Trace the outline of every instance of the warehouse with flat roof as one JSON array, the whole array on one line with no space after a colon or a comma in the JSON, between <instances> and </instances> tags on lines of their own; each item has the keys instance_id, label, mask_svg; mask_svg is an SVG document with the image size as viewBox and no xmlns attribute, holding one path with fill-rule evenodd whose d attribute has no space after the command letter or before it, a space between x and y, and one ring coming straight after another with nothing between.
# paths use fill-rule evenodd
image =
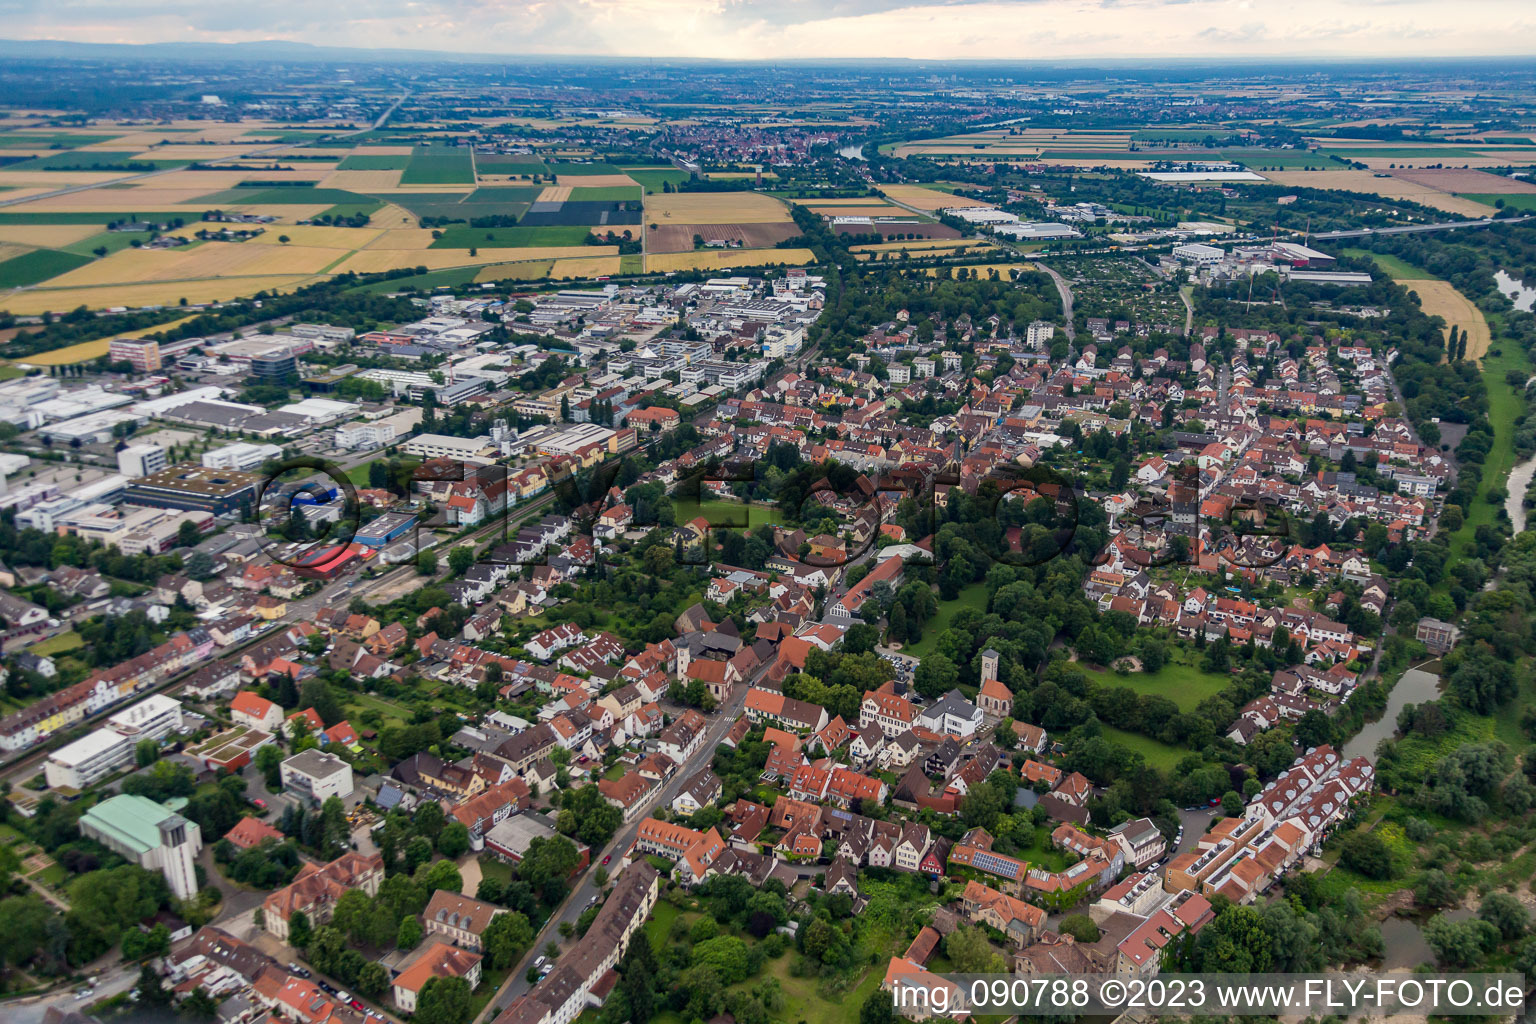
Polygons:
<instances>
[{"instance_id":1,"label":"warehouse with flat roof","mask_svg":"<svg viewBox=\"0 0 1536 1024\"><path fill-rule=\"evenodd\" d=\"M134 480L129 486L124 499L126 503L146 506L210 512L216 515L234 514L254 503L257 478L255 474L231 469L208 467L183 463Z\"/></svg>"}]
</instances>

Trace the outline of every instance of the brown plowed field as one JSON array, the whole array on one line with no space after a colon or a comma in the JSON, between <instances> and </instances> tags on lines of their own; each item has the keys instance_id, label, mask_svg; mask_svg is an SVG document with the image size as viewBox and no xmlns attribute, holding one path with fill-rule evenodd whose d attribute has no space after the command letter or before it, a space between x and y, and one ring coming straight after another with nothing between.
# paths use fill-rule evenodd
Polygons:
<instances>
[{"instance_id":1,"label":"brown plowed field","mask_svg":"<svg viewBox=\"0 0 1536 1024\"><path fill-rule=\"evenodd\" d=\"M724 239L737 241L741 248L768 248L801 233L794 223L757 223L739 224L727 223L723 224L664 224L647 232L647 250L653 252L682 252L694 250L693 238L696 233L707 240Z\"/></svg>"}]
</instances>

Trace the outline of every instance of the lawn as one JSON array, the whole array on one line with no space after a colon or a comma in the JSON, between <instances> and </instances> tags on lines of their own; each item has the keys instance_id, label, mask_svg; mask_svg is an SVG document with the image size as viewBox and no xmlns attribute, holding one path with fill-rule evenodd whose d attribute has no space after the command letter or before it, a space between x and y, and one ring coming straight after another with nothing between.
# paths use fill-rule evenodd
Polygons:
<instances>
[{"instance_id":1,"label":"lawn","mask_svg":"<svg viewBox=\"0 0 1536 1024\"><path fill-rule=\"evenodd\" d=\"M1536 194L1460 194L1464 198L1492 206L1497 206L1502 202L1502 207L1511 209L1529 212L1536 212Z\"/></svg>"},{"instance_id":2,"label":"lawn","mask_svg":"<svg viewBox=\"0 0 1536 1024\"><path fill-rule=\"evenodd\" d=\"M1496 507L1485 498L1488 489L1505 485L1515 459L1512 439L1516 420L1524 411L1524 397L1505 381L1507 371L1518 370L1522 375L1530 372L1529 360L1516 342L1504 333L1502 321L1496 315L1489 317L1494 339L1493 347L1481 363L1482 375L1489 401L1489 420L1494 430L1495 440L1485 460L1478 499L1466 511L1463 527L1450 535L1452 558L1462 555L1469 557L1474 553L1474 533L1478 526L1492 524L1496 518ZM1499 349L1502 355L1492 355L1493 349ZM1441 587L1448 587L1448 581L1442 580Z\"/></svg>"},{"instance_id":3,"label":"lawn","mask_svg":"<svg viewBox=\"0 0 1536 1024\"><path fill-rule=\"evenodd\" d=\"M416 184L473 184L475 180L475 168L471 149L463 147L417 146L411 155L400 180L401 185Z\"/></svg>"},{"instance_id":4,"label":"lawn","mask_svg":"<svg viewBox=\"0 0 1536 1024\"><path fill-rule=\"evenodd\" d=\"M79 634L72 630L57 635L33 645L27 648L27 652L39 656L45 656L57 654L72 650L81 646L83 641Z\"/></svg>"},{"instance_id":5,"label":"lawn","mask_svg":"<svg viewBox=\"0 0 1536 1024\"><path fill-rule=\"evenodd\" d=\"M775 505L762 503L748 503L718 499L698 501L688 497L674 496L673 503L676 521L681 524L703 515L713 527L755 530L764 525L783 523L782 511Z\"/></svg>"},{"instance_id":6,"label":"lawn","mask_svg":"<svg viewBox=\"0 0 1536 1024\"><path fill-rule=\"evenodd\" d=\"M358 487L369 487L369 471L371 464L384 460L374 460L370 462L362 463L349 469L346 474L348 480Z\"/></svg>"},{"instance_id":7,"label":"lawn","mask_svg":"<svg viewBox=\"0 0 1536 1024\"><path fill-rule=\"evenodd\" d=\"M53 249L37 249L0 263L0 288L24 287L36 284L92 262L92 257Z\"/></svg>"},{"instance_id":8,"label":"lawn","mask_svg":"<svg viewBox=\"0 0 1536 1024\"><path fill-rule=\"evenodd\" d=\"M583 245L591 230L585 225L559 225L553 226L491 228L477 228L458 226L443 229L442 237L433 241L431 249L503 248L528 248Z\"/></svg>"},{"instance_id":9,"label":"lawn","mask_svg":"<svg viewBox=\"0 0 1536 1024\"><path fill-rule=\"evenodd\" d=\"M938 613L925 626L920 640L905 645L902 653L921 658L932 652L938 638L960 612L970 607L985 613L988 597L985 582L977 582L963 589L954 601L940 601Z\"/></svg>"},{"instance_id":10,"label":"lawn","mask_svg":"<svg viewBox=\"0 0 1536 1024\"><path fill-rule=\"evenodd\" d=\"M1103 685L1128 687L1142 694L1151 694L1165 697L1175 702L1183 712L1192 712L1202 700L1218 694L1231 683L1230 677L1203 671L1195 665L1169 662L1155 674L1139 673L1123 674L1080 666ZM1175 648L1173 653L1176 658L1188 657L1182 648Z\"/></svg>"},{"instance_id":11,"label":"lawn","mask_svg":"<svg viewBox=\"0 0 1536 1024\"><path fill-rule=\"evenodd\" d=\"M1134 733L1108 726L1100 726L1103 736L1130 750L1142 754L1149 766L1171 771L1189 751Z\"/></svg>"},{"instance_id":12,"label":"lawn","mask_svg":"<svg viewBox=\"0 0 1536 1024\"><path fill-rule=\"evenodd\" d=\"M1344 254L1353 257L1362 257L1372 259L1395 280L1433 280L1433 275L1392 255L1375 253L1367 250L1355 248L1344 248Z\"/></svg>"},{"instance_id":13,"label":"lawn","mask_svg":"<svg viewBox=\"0 0 1536 1024\"><path fill-rule=\"evenodd\" d=\"M672 923L682 913L674 904L660 899L655 905L651 917L643 927L654 950L659 954L666 946Z\"/></svg>"}]
</instances>

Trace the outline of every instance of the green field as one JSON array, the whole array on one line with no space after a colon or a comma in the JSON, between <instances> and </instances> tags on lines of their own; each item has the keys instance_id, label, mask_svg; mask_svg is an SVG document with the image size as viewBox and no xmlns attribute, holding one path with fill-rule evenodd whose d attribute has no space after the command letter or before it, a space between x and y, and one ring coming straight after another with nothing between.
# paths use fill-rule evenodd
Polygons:
<instances>
[{"instance_id":1,"label":"green field","mask_svg":"<svg viewBox=\"0 0 1536 1024\"><path fill-rule=\"evenodd\" d=\"M642 198L643 190L637 186L611 186L607 187L578 187L573 189L568 201L577 202L587 202L591 201L614 202L638 200Z\"/></svg>"},{"instance_id":2,"label":"green field","mask_svg":"<svg viewBox=\"0 0 1536 1024\"><path fill-rule=\"evenodd\" d=\"M1488 395L1489 407L1488 418L1494 430L1495 439L1484 463L1478 498L1466 511L1463 527L1450 535L1452 558L1462 555L1472 558L1475 554L1474 533L1479 526L1493 524L1496 519L1496 507L1484 498L1488 489L1505 485L1515 460L1513 440L1517 418L1524 414L1523 390L1518 392L1504 379L1509 371L1516 370L1525 375L1530 374L1530 362L1518 344L1501 331L1502 324L1493 316L1489 320L1492 336L1490 352L1481 362L1481 373ZM1502 355L1492 356L1493 350L1500 350Z\"/></svg>"},{"instance_id":3,"label":"green field","mask_svg":"<svg viewBox=\"0 0 1536 1024\"><path fill-rule=\"evenodd\" d=\"M486 279L489 281L534 281L549 277L554 268L555 259L539 259L509 263L490 264L486 269L492 275Z\"/></svg>"},{"instance_id":4,"label":"green field","mask_svg":"<svg viewBox=\"0 0 1536 1024\"><path fill-rule=\"evenodd\" d=\"M547 172L557 175L584 176L616 174L621 173L617 167L606 163L558 163L547 165Z\"/></svg>"},{"instance_id":5,"label":"green field","mask_svg":"<svg viewBox=\"0 0 1536 1024\"><path fill-rule=\"evenodd\" d=\"M644 269L643 262L643 255L638 254L628 254L620 256L620 274L642 274Z\"/></svg>"},{"instance_id":6,"label":"green field","mask_svg":"<svg viewBox=\"0 0 1536 1024\"><path fill-rule=\"evenodd\" d=\"M1200 670L1196 665L1170 663L1155 673L1129 673L1124 675L1111 671L1099 671L1079 665L1102 685L1127 687L1139 693L1166 697L1178 705L1181 711L1192 712L1202 700L1217 695L1230 684L1231 678ZM1176 658L1185 654L1182 648L1175 648L1173 653Z\"/></svg>"},{"instance_id":7,"label":"green field","mask_svg":"<svg viewBox=\"0 0 1536 1024\"><path fill-rule=\"evenodd\" d=\"M475 180L474 162L471 149L463 147L428 146L416 146L401 177L401 184L473 184Z\"/></svg>"},{"instance_id":8,"label":"green field","mask_svg":"<svg viewBox=\"0 0 1536 1024\"><path fill-rule=\"evenodd\" d=\"M338 165L338 170L387 170L404 169L411 158L403 154L353 154L344 158Z\"/></svg>"},{"instance_id":9,"label":"green field","mask_svg":"<svg viewBox=\"0 0 1536 1024\"><path fill-rule=\"evenodd\" d=\"M292 187L239 187L216 192L199 198L194 202L203 204L252 205L312 205L365 204L369 202L368 196L340 189L322 188L301 185Z\"/></svg>"},{"instance_id":10,"label":"green field","mask_svg":"<svg viewBox=\"0 0 1536 1024\"><path fill-rule=\"evenodd\" d=\"M411 276L378 281L357 286L355 290L373 294L386 294L410 288L433 289L439 287L458 287L473 282L477 274L484 268L480 266L467 266L425 272Z\"/></svg>"},{"instance_id":11,"label":"green field","mask_svg":"<svg viewBox=\"0 0 1536 1024\"><path fill-rule=\"evenodd\" d=\"M360 214L372 215L382 208L383 203L377 200L365 201L367 202L337 204L324 211L320 216L328 216L334 219L350 217Z\"/></svg>"},{"instance_id":12,"label":"green field","mask_svg":"<svg viewBox=\"0 0 1536 1024\"><path fill-rule=\"evenodd\" d=\"M0 288L24 287L36 284L92 262L92 258L61 250L38 249L0 263Z\"/></svg>"},{"instance_id":13,"label":"green field","mask_svg":"<svg viewBox=\"0 0 1536 1024\"><path fill-rule=\"evenodd\" d=\"M676 522L681 524L703 515L716 529L746 529L755 530L764 525L775 525L785 522L781 510L775 505L754 502L750 504L720 499L706 499L698 502L686 496L673 496L673 503Z\"/></svg>"},{"instance_id":14,"label":"green field","mask_svg":"<svg viewBox=\"0 0 1536 1024\"><path fill-rule=\"evenodd\" d=\"M511 248L582 245L591 231L587 226L570 226L557 226L490 228L450 227L443 230L442 237L432 242L431 249Z\"/></svg>"},{"instance_id":15,"label":"green field","mask_svg":"<svg viewBox=\"0 0 1536 1024\"><path fill-rule=\"evenodd\" d=\"M478 188L463 199L464 204L482 205L491 204L518 204L525 205L535 201L543 188L536 186L487 186Z\"/></svg>"},{"instance_id":16,"label":"green field","mask_svg":"<svg viewBox=\"0 0 1536 1024\"><path fill-rule=\"evenodd\" d=\"M1189 751L1134 733L1108 726L1100 726L1102 735L1117 744L1142 755L1150 767L1172 770Z\"/></svg>"},{"instance_id":17,"label":"green field","mask_svg":"<svg viewBox=\"0 0 1536 1024\"><path fill-rule=\"evenodd\" d=\"M541 161L528 155L486 154L476 152L475 157L476 167L480 174L495 175L541 175L549 173L548 167Z\"/></svg>"},{"instance_id":18,"label":"green field","mask_svg":"<svg viewBox=\"0 0 1536 1024\"><path fill-rule=\"evenodd\" d=\"M971 607L985 613L988 597L985 582L978 582L965 587L954 601L940 601L937 614L924 627L921 639L914 643L907 643L901 653L921 658L932 652L940 635L961 611Z\"/></svg>"},{"instance_id":19,"label":"green field","mask_svg":"<svg viewBox=\"0 0 1536 1024\"><path fill-rule=\"evenodd\" d=\"M1323 152L1349 159L1387 158L1422 159L1445 157L1450 158L1472 157L1480 155L1477 150L1447 147L1361 148L1342 146L1333 148L1325 148Z\"/></svg>"},{"instance_id":20,"label":"green field","mask_svg":"<svg viewBox=\"0 0 1536 1024\"><path fill-rule=\"evenodd\" d=\"M79 634L70 630L32 645L26 649L27 653L43 656L59 654L72 650L81 646L83 641Z\"/></svg>"},{"instance_id":21,"label":"green field","mask_svg":"<svg viewBox=\"0 0 1536 1024\"><path fill-rule=\"evenodd\" d=\"M141 211L114 213L103 213L68 211L54 212L0 212L0 224L26 225L53 224L99 224L104 226L110 222L135 221L165 223L179 217L186 219L188 210L167 212L151 212Z\"/></svg>"},{"instance_id":22,"label":"green field","mask_svg":"<svg viewBox=\"0 0 1536 1024\"><path fill-rule=\"evenodd\" d=\"M107 142L120 137L122 133L107 135L81 135L62 133L46 133L32 134L8 133L0 136L0 148L48 148L56 146L71 148L75 148Z\"/></svg>"},{"instance_id":23,"label":"green field","mask_svg":"<svg viewBox=\"0 0 1536 1024\"><path fill-rule=\"evenodd\" d=\"M177 159L141 158L120 152L64 152L5 166L7 171L122 171L128 173L183 166L193 161L189 158Z\"/></svg>"},{"instance_id":24,"label":"green field","mask_svg":"<svg viewBox=\"0 0 1536 1024\"><path fill-rule=\"evenodd\" d=\"M148 241L151 236L151 232L107 231L90 237L63 247L64 251L84 256L94 255L93 249L105 246L108 250L108 254L129 247L133 240Z\"/></svg>"},{"instance_id":25,"label":"green field","mask_svg":"<svg viewBox=\"0 0 1536 1024\"><path fill-rule=\"evenodd\" d=\"M1457 194L1464 198L1496 207L1501 200L1504 208L1530 212L1536 212L1536 194Z\"/></svg>"},{"instance_id":26,"label":"green field","mask_svg":"<svg viewBox=\"0 0 1536 1024\"><path fill-rule=\"evenodd\" d=\"M663 192L663 183L670 183L676 185L688 179L688 173L669 166L667 167L623 168L623 172L643 186L646 192Z\"/></svg>"},{"instance_id":27,"label":"green field","mask_svg":"<svg viewBox=\"0 0 1536 1024\"><path fill-rule=\"evenodd\" d=\"M1409 280L1432 280L1433 275L1394 256L1357 248L1344 248L1343 253L1348 256L1371 259L1394 279Z\"/></svg>"}]
</instances>

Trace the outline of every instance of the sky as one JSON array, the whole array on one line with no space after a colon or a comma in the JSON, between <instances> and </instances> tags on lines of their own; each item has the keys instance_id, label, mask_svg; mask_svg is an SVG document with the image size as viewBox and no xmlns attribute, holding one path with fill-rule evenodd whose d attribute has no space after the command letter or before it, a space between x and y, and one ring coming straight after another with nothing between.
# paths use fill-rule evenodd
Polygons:
<instances>
[{"instance_id":1,"label":"sky","mask_svg":"<svg viewBox=\"0 0 1536 1024\"><path fill-rule=\"evenodd\" d=\"M1317 57L1526 56L1536 54L1536 5L1524 0L1286 0L863 0L363 0L349 3L276 0L0 0L0 37L106 43L291 41L350 47L399 47L463 52L753 59L892 57L939 59L1011 59L1313 56Z\"/></svg>"}]
</instances>

